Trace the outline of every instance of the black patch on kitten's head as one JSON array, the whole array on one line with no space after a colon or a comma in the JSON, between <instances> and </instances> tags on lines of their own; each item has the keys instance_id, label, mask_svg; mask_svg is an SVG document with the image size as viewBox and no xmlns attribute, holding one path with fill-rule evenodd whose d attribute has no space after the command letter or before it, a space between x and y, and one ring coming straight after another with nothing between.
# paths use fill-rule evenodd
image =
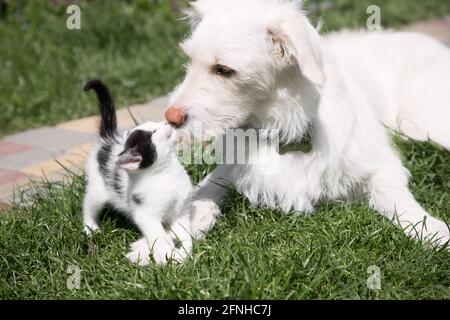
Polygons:
<instances>
[{"instance_id":1,"label":"black patch on kitten's head","mask_svg":"<svg viewBox=\"0 0 450 320\"><path fill-rule=\"evenodd\" d=\"M123 166L129 164L138 164L138 169L145 169L151 166L157 159L157 155L156 148L152 141L152 132L148 131L140 130L134 130L128 137L125 144L125 150L119 155L118 164Z\"/></svg>"}]
</instances>

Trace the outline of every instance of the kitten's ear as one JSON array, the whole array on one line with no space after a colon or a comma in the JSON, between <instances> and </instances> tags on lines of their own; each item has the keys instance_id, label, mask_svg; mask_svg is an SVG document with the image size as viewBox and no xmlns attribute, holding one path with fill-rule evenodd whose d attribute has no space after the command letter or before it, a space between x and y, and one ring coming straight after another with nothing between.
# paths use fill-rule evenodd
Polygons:
<instances>
[{"instance_id":1,"label":"kitten's ear","mask_svg":"<svg viewBox=\"0 0 450 320\"><path fill-rule=\"evenodd\" d=\"M131 149L127 149L118 155L116 163L116 165L123 169L133 171L139 170L143 159L143 157L136 150L136 148L129 148Z\"/></svg>"}]
</instances>

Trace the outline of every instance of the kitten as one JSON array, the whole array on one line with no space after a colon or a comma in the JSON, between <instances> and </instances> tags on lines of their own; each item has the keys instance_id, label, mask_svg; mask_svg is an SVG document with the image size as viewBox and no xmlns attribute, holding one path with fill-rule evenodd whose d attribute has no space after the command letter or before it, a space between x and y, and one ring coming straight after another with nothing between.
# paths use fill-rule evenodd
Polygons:
<instances>
[{"instance_id":1,"label":"kitten","mask_svg":"<svg viewBox=\"0 0 450 320\"><path fill-rule=\"evenodd\" d=\"M83 213L85 230L88 234L98 229L98 216L105 205L109 204L133 220L144 237L133 243L127 257L130 261L145 265L149 263L151 253L156 263L165 264L169 258L181 262L190 254L192 247L192 239L190 233L190 205L192 186L189 176L179 161L176 152L176 139L174 130L169 124L148 122L138 126L120 137L118 133L116 115L113 99L107 87L100 80L91 80L85 86L84 91L94 90L98 96L101 119L99 132L100 138L98 145L92 151L86 165L87 186L83 206ZM179 246L175 246L175 241L179 242Z\"/></svg>"}]
</instances>

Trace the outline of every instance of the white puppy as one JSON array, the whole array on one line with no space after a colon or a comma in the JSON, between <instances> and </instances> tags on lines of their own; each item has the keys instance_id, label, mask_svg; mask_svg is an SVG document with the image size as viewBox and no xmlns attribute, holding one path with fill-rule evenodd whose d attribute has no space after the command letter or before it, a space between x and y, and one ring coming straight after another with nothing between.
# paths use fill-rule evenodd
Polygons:
<instances>
[{"instance_id":1,"label":"white puppy","mask_svg":"<svg viewBox=\"0 0 450 320\"><path fill-rule=\"evenodd\" d=\"M128 259L141 265L148 265L151 252L156 263L165 264L169 257L182 262L191 251L192 243L190 232L190 201L192 186L188 175L178 160L175 145L175 132L168 124L147 122L126 133L124 138L118 136L115 108L111 95L106 87L99 80L92 80L86 85L85 90L95 89L99 99L101 116L100 131L100 142L92 152L86 164L87 187L83 207L85 230L89 233L98 229L98 215L106 204L110 204L115 208L124 213L134 221L144 237L131 245L131 251L127 254ZM174 240L182 242L176 247Z\"/></svg>"},{"instance_id":2,"label":"white puppy","mask_svg":"<svg viewBox=\"0 0 450 320\"><path fill-rule=\"evenodd\" d=\"M429 215L416 201L408 188L408 172L402 164L390 141L384 124L418 140L430 139L450 149L450 50L431 38L415 34L388 32L348 33L333 34L322 39L300 9L300 1L278 0L199 0L193 3L189 14L193 27L192 35L182 43L181 47L190 59L185 79L174 92L165 117L171 124L192 133L195 122L200 122L205 130L219 137L226 129L241 127L279 129L281 142L287 145L298 144L311 135L312 150L308 152L289 152L281 156L271 148L258 156L262 163L272 162L277 164L278 171L275 175L265 174L262 165L220 165L203 182L195 194L196 200L193 205L193 231L197 236L211 228L220 212L219 205L226 192L225 183L232 184L254 204L277 208L283 211L312 212L318 202L323 200L350 199L356 194L362 195L379 213L403 228L407 234L418 239L434 240L439 245L444 245L449 239L449 228L445 223Z\"/></svg>"}]
</instances>

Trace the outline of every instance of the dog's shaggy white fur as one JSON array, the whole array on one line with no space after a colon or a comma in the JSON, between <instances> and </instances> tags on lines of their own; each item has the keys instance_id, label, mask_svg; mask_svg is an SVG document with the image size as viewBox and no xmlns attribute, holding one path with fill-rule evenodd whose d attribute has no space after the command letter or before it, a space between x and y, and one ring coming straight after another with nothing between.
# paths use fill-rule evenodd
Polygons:
<instances>
[{"instance_id":1,"label":"dog's shaggy white fur","mask_svg":"<svg viewBox=\"0 0 450 320\"><path fill-rule=\"evenodd\" d=\"M192 131L194 121L200 121L209 132L219 136L226 129L244 125L256 128L275 128L280 130L280 138L285 144L301 140L309 127L313 128L312 143L311 153L292 152L281 156L269 149L262 157L278 164L277 175L265 175L260 165L221 165L205 179L196 193L196 200L193 205L193 233L197 236L211 228L220 213L219 205L225 194L224 182L232 184L254 204L304 213L312 212L320 200L353 199L355 195L363 196L381 214L403 228L407 234L419 239L434 240L439 246L449 241L449 229L445 223L429 215L416 201L408 188L408 172L402 164L390 141L384 125L415 139L422 140L430 139L450 149L450 50L431 38L416 34L392 32L344 32L321 37L300 9L300 1L278 0L199 0L193 3L189 16L193 25L192 35L182 43L182 48L190 58L186 78L173 94L171 104L182 108L187 117L183 130Z\"/></svg>"},{"instance_id":2,"label":"dog's shaggy white fur","mask_svg":"<svg viewBox=\"0 0 450 320\"><path fill-rule=\"evenodd\" d=\"M165 264L169 258L181 262L191 254L192 240L190 233L190 207L192 191L192 185L187 173L178 160L175 146L176 142L175 131L166 123L146 122L125 133L123 137L118 134L116 113L112 96L107 87L97 79L87 82L85 90L95 90L98 96L101 119L99 143L94 147L86 163L85 168L87 183L83 204L83 217L86 233L90 234L99 229L98 218L103 208L108 204L133 221L144 236L131 244L131 249L126 256L130 261L144 265L149 264L151 256L159 264Z\"/></svg>"}]
</instances>

